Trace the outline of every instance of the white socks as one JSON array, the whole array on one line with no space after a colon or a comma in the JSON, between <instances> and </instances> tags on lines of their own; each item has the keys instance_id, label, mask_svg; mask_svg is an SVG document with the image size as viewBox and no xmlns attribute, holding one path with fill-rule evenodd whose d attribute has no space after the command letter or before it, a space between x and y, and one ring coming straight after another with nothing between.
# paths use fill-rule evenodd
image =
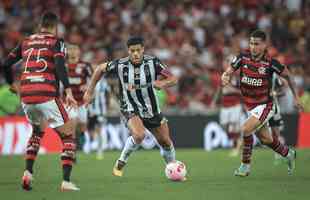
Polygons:
<instances>
[{"instance_id":1,"label":"white socks","mask_svg":"<svg viewBox=\"0 0 310 200\"><path fill-rule=\"evenodd\" d=\"M163 157L166 163L168 163L174 161L175 161L175 150L173 144L171 144L171 146L167 148L165 148L161 146L160 147L160 153Z\"/></svg>"},{"instance_id":2,"label":"white socks","mask_svg":"<svg viewBox=\"0 0 310 200\"><path fill-rule=\"evenodd\" d=\"M131 135L127 140L123 149L120 156L119 160L126 162L127 162L129 157L131 153L135 151L139 148L140 144L136 144L133 137Z\"/></svg>"}]
</instances>

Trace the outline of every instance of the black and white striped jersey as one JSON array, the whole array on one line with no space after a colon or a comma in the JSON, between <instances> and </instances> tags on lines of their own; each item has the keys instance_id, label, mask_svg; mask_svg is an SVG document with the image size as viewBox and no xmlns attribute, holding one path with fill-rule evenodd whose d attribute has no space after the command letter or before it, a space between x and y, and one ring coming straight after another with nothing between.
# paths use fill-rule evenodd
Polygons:
<instances>
[{"instance_id":1,"label":"black and white striped jersey","mask_svg":"<svg viewBox=\"0 0 310 200\"><path fill-rule=\"evenodd\" d=\"M106 116L107 112L107 93L110 92L110 87L108 84L106 79L105 78L101 78L101 79L97 84L95 88L94 96L94 100L92 102L88 107L88 114L90 117L95 116Z\"/></svg>"},{"instance_id":2,"label":"black and white striped jersey","mask_svg":"<svg viewBox=\"0 0 310 200\"><path fill-rule=\"evenodd\" d=\"M283 83L280 78L279 75L278 75L275 73L273 73L272 78L272 86L271 91L274 92L279 92L283 86ZM273 95L272 94L274 103L278 105L279 104L278 97L277 95Z\"/></svg>"},{"instance_id":3,"label":"black and white striped jersey","mask_svg":"<svg viewBox=\"0 0 310 200\"><path fill-rule=\"evenodd\" d=\"M107 73L111 73L116 74L119 80L120 99L120 104L121 112L133 112L138 113L140 117L145 118L151 118L155 115L161 113L158 102L153 85L154 81L157 80L158 76L168 69L161 63L159 59L155 57L144 54L142 63L139 65L133 65L128 57L118 59L108 63L107 68Z\"/></svg>"}]
</instances>

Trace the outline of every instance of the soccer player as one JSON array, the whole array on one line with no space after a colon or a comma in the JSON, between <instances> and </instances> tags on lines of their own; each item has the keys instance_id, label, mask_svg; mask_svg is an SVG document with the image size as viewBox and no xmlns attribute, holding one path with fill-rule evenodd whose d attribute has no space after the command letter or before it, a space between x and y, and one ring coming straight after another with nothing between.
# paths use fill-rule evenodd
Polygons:
<instances>
[{"instance_id":1,"label":"soccer player","mask_svg":"<svg viewBox=\"0 0 310 200\"><path fill-rule=\"evenodd\" d=\"M116 163L113 169L113 175L118 176L123 176L123 169L126 164L131 153L138 149L146 134L146 129L149 129L154 135L159 143L162 147L161 153L166 163L175 161L175 150L169 135L169 130L166 118L162 114L158 105L158 101L156 97L154 88L163 89L175 85L177 82L177 78L171 74L167 68L162 64L158 58L144 54L144 40L140 37L132 37L127 41L128 53L130 56L99 65L92 77L91 82L84 96L85 103L87 104L91 101L96 83L98 82L104 73L116 74L119 80L120 92L120 107L123 119L132 134L127 140L119 158Z\"/></svg>"},{"instance_id":2,"label":"soccer player","mask_svg":"<svg viewBox=\"0 0 310 200\"><path fill-rule=\"evenodd\" d=\"M280 143L277 137L271 134L268 125L268 121L274 114L275 106L273 102L273 99L270 93L272 85L271 82L273 73L276 73L285 79L293 93L296 106L300 109L302 109L299 99L292 82L291 83L290 73L286 66L282 65L276 59L270 58L267 54L266 34L262 30L257 30L251 33L249 42L250 52L241 53L232 59L231 65L222 75L222 85L225 86L229 84L232 74L238 69L240 69L240 87L244 103L249 113L249 117L242 126L243 140L243 145L242 162L240 166L234 173L237 176L248 176L250 172L250 166L253 143L253 132L255 132L261 142L269 147L282 156L286 158L288 165L288 172L290 175L293 171L295 166L296 151Z\"/></svg>"},{"instance_id":3,"label":"soccer player","mask_svg":"<svg viewBox=\"0 0 310 200\"><path fill-rule=\"evenodd\" d=\"M28 120L32 126L32 134L27 145L25 158L26 162L25 170L22 179L22 187L26 190L32 190L31 184L33 179L33 166L40 147L40 141L44 133L44 128L48 125L56 131L61 139L63 144L63 148L61 156L63 175L63 180L61 186L61 191L72 190L80 190L70 180L72 168L72 162L75 152L75 143L73 139L73 123L69 118L64 106L59 97L58 84L59 80L63 83L66 93L66 102L68 106L73 107L77 105L70 89L67 74L65 67L65 45L62 39L57 38L57 31L58 17L53 13L47 12L42 16L39 28L39 32L32 35L26 38L9 54L4 63L4 68L6 81L11 85L12 89L20 94L23 108ZM21 73L19 89L13 81L12 66L22 59L23 70Z\"/></svg>"},{"instance_id":4,"label":"soccer player","mask_svg":"<svg viewBox=\"0 0 310 200\"><path fill-rule=\"evenodd\" d=\"M107 109L109 105L109 100L110 88L106 79L105 78L101 78L101 79L95 88L95 95L94 99L90 105L88 107L88 114L89 118L88 123L88 130L89 136L88 134L89 140L88 142L89 146L89 151L91 148L91 142L95 140L98 144L97 149L97 154L96 158L99 160L102 160L104 156L103 154L104 142L104 134L106 134L106 129L105 125L107 124L106 114L107 116Z\"/></svg>"},{"instance_id":5,"label":"soccer player","mask_svg":"<svg viewBox=\"0 0 310 200\"><path fill-rule=\"evenodd\" d=\"M284 121L281 115L280 107L278 98L284 93L283 89L285 84L283 83L286 81L281 78L275 73L273 73L272 80L272 87L271 91L273 99L273 101L275 105L275 112L274 116L270 118L269 123L272 133L275 136L273 137L278 137L280 142L283 144L285 144L285 140L283 136L282 137L281 132L284 128ZM276 165L280 163L281 157L282 156L277 153L275 153L275 159L274 164Z\"/></svg>"},{"instance_id":6,"label":"soccer player","mask_svg":"<svg viewBox=\"0 0 310 200\"><path fill-rule=\"evenodd\" d=\"M69 82L71 90L72 90L73 96L76 100L79 106L75 109L70 109L69 114L75 121L75 133L78 146L76 147L80 150L82 145L85 131L87 130L87 108L83 104L83 97L85 90L86 92L87 85L92 73L92 68L91 64L83 61L82 62L80 58L81 54L80 49L77 45L70 44L67 48L68 52L67 61L67 65Z\"/></svg>"}]
</instances>

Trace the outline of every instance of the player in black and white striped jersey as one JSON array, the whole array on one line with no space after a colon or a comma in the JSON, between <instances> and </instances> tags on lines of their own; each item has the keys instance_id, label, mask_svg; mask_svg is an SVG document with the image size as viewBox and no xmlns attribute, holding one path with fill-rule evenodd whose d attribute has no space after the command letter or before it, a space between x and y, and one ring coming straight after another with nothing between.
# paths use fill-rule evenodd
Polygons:
<instances>
[{"instance_id":1,"label":"player in black and white striped jersey","mask_svg":"<svg viewBox=\"0 0 310 200\"><path fill-rule=\"evenodd\" d=\"M272 86L271 90L272 94L271 95L273 98L273 102L275 105L275 113L273 117L269 120L269 125L272 131L272 134L278 137L280 142L283 144L285 144L285 140L283 136L281 135L281 131L283 131L284 127L284 121L281 115L279 100L280 97L283 96L285 92L284 93L283 89L285 86L285 80L281 78L275 73L273 73L272 80ZM282 157L277 153L275 153L275 160L274 164L279 164Z\"/></svg>"},{"instance_id":2,"label":"player in black and white striped jersey","mask_svg":"<svg viewBox=\"0 0 310 200\"><path fill-rule=\"evenodd\" d=\"M99 65L92 77L91 82L84 96L85 103L89 103L91 100L94 92L94 88L96 84L100 79L104 73L114 74L118 76L120 91L120 105L122 116L132 135L127 140L124 148L113 170L113 175L118 176L122 176L123 172L122 170L127 162L129 157L132 152L138 149L146 134L146 129L149 129L154 135L162 148L161 154L167 163L175 160L175 152L172 141L171 142L167 121L163 116L159 107L157 98L155 95L155 88L161 89L175 85L177 82L177 78L171 74L167 68L162 64L158 58L152 56L144 55L144 42L142 37L132 37L127 42L128 52L129 56L125 58L117 59L113 61Z\"/></svg>"},{"instance_id":3,"label":"player in black and white striped jersey","mask_svg":"<svg viewBox=\"0 0 310 200\"><path fill-rule=\"evenodd\" d=\"M97 159L101 160L102 158L103 160L103 144L106 132L105 130L106 130L105 126L107 122L106 116L109 103L110 86L108 84L106 78L101 78L101 79L97 84L95 88L94 98L91 104L89 104L88 109L88 125L87 130L88 128L88 133L86 136L85 146L84 147L84 151L89 152L92 148L92 143L95 142L97 143Z\"/></svg>"}]
</instances>

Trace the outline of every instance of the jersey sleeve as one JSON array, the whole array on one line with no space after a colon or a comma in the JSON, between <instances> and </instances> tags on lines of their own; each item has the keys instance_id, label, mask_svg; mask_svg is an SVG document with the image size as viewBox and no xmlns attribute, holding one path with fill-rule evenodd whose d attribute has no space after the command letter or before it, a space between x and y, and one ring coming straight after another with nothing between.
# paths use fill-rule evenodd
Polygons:
<instances>
[{"instance_id":1,"label":"jersey sleeve","mask_svg":"<svg viewBox=\"0 0 310 200\"><path fill-rule=\"evenodd\" d=\"M4 61L3 64L3 69L2 69L4 72L6 81L10 84L14 81L14 78L12 72L12 66L20 60L22 59L22 48L21 44L19 44L12 50Z\"/></svg>"},{"instance_id":2,"label":"jersey sleeve","mask_svg":"<svg viewBox=\"0 0 310 200\"><path fill-rule=\"evenodd\" d=\"M230 65L235 71L239 69L242 65L242 57L243 57L241 53L239 55L235 56L234 55L231 59Z\"/></svg>"},{"instance_id":3,"label":"jersey sleeve","mask_svg":"<svg viewBox=\"0 0 310 200\"><path fill-rule=\"evenodd\" d=\"M54 49L54 57L61 56L61 57L65 57L66 48L65 47L65 43L63 39L58 39L55 44Z\"/></svg>"},{"instance_id":4,"label":"jersey sleeve","mask_svg":"<svg viewBox=\"0 0 310 200\"><path fill-rule=\"evenodd\" d=\"M113 74L117 73L118 60L113 60L115 61L108 62L106 69L106 72L109 74Z\"/></svg>"},{"instance_id":5,"label":"jersey sleeve","mask_svg":"<svg viewBox=\"0 0 310 200\"><path fill-rule=\"evenodd\" d=\"M154 61L155 70L156 76L161 75L167 77L171 75L171 73L167 67L167 66L162 63L158 58L155 58Z\"/></svg>"},{"instance_id":6,"label":"jersey sleeve","mask_svg":"<svg viewBox=\"0 0 310 200\"><path fill-rule=\"evenodd\" d=\"M276 73L279 74L281 74L284 70L285 68L286 67L277 60L273 59L271 61L271 70Z\"/></svg>"}]
</instances>

